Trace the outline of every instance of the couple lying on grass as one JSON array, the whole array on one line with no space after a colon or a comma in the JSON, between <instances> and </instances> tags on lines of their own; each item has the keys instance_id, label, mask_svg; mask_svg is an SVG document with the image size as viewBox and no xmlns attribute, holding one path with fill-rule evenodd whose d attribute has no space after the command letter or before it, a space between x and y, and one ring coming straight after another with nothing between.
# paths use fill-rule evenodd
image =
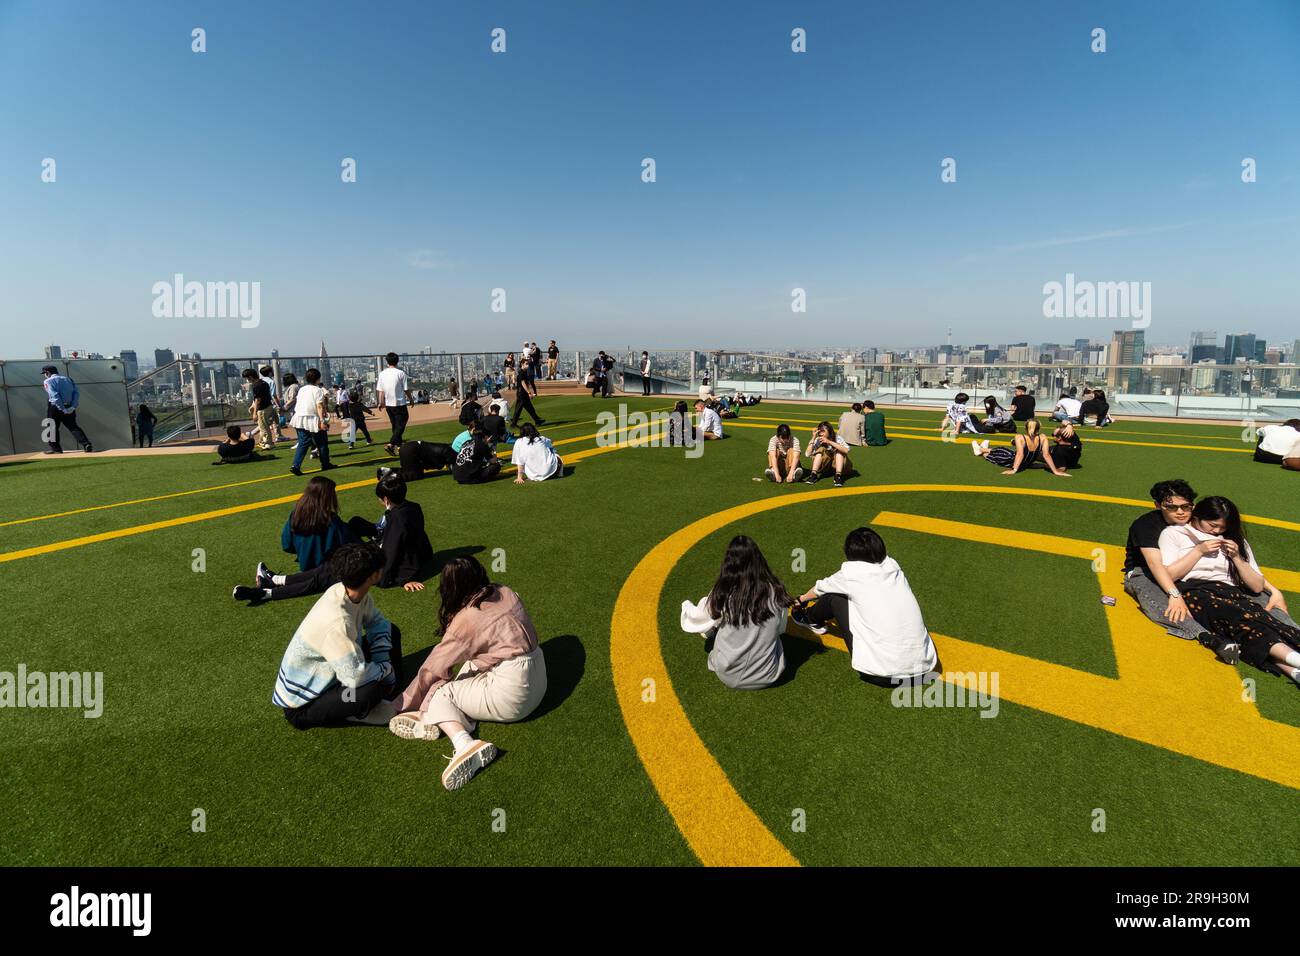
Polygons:
<instances>
[{"instance_id":1,"label":"couple lying on grass","mask_svg":"<svg viewBox=\"0 0 1300 956\"><path fill-rule=\"evenodd\" d=\"M445 789L457 790L498 755L494 744L473 736L477 721L514 722L528 717L540 703L546 691L546 668L534 626L519 598L510 588L489 581L483 566L471 556L453 557L441 571L438 634L442 637L408 685L403 672L400 630L378 611L369 592L383 575L384 555L374 543L353 543L339 548L328 561L336 581L320 596L297 629L283 657L271 699L296 729L356 724L385 725L402 739L432 741L446 734L455 750L441 776Z\"/></svg>"},{"instance_id":2,"label":"couple lying on grass","mask_svg":"<svg viewBox=\"0 0 1300 956\"><path fill-rule=\"evenodd\" d=\"M1300 629L1289 615L1282 591L1265 579L1248 542L1237 505L1227 498L1212 495L1197 502L1195 490L1182 478L1158 482L1150 491L1154 508L1133 522L1128 533L1124 571L1125 591L1136 600L1144 614L1172 635L1202 643L1228 665L1242 660L1264 672L1284 675L1300 685Z\"/></svg>"},{"instance_id":3,"label":"couple lying on grass","mask_svg":"<svg viewBox=\"0 0 1300 956\"><path fill-rule=\"evenodd\" d=\"M730 541L715 586L698 603L682 602L681 628L688 633L702 634L714 641L707 664L727 687L742 690L760 689L774 685L786 668L780 635L785 631L787 607L795 624L822 635L833 620L849 651L850 663L864 681L884 686L925 677L939 670L938 656L916 600L898 563L887 555L885 544L874 530L863 527L849 532L844 544L845 560L837 572L816 582L811 589L797 599L790 596L752 539L739 534Z\"/></svg>"}]
</instances>

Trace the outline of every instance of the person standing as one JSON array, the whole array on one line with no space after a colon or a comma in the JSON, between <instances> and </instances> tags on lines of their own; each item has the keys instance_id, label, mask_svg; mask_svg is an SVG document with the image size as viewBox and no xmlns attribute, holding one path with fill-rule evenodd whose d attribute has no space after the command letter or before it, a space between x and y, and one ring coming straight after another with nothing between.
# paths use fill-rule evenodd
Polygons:
<instances>
[{"instance_id":1,"label":"person standing","mask_svg":"<svg viewBox=\"0 0 1300 956\"><path fill-rule=\"evenodd\" d=\"M305 374L306 384L298 389L294 411L290 424L297 432L297 441L291 473L301 476L301 465L309 446L314 446L319 455L322 471L337 467L329 462L328 441L328 396L324 388L320 387L320 372L312 367Z\"/></svg>"},{"instance_id":2,"label":"person standing","mask_svg":"<svg viewBox=\"0 0 1300 956\"><path fill-rule=\"evenodd\" d=\"M531 354L530 356L532 369L530 376L530 386L533 397L537 397L538 393L536 382L541 375L542 363L543 360L542 351L535 341L531 343Z\"/></svg>"},{"instance_id":3,"label":"person standing","mask_svg":"<svg viewBox=\"0 0 1300 956\"><path fill-rule=\"evenodd\" d=\"M608 398L612 393L612 381L610 373L614 367L614 360L601 349L598 357L600 364L602 373L600 382L601 386L601 398Z\"/></svg>"},{"instance_id":4,"label":"person standing","mask_svg":"<svg viewBox=\"0 0 1300 956\"><path fill-rule=\"evenodd\" d=\"M552 339L547 350L547 380L555 381L557 376L558 359L559 351L556 340Z\"/></svg>"},{"instance_id":5,"label":"person standing","mask_svg":"<svg viewBox=\"0 0 1300 956\"><path fill-rule=\"evenodd\" d=\"M249 408L250 415L256 424L258 435L258 448L264 450L274 449L276 442L273 430L273 418L276 412L270 387L253 368L246 368L241 375L249 384L251 400Z\"/></svg>"},{"instance_id":6,"label":"person standing","mask_svg":"<svg viewBox=\"0 0 1300 956\"><path fill-rule=\"evenodd\" d=\"M515 428L523 412L526 411L533 419L537 425L545 424L545 420L538 415L533 405L527 389L521 377L516 385L514 409L510 424L510 428Z\"/></svg>"},{"instance_id":7,"label":"person standing","mask_svg":"<svg viewBox=\"0 0 1300 956\"><path fill-rule=\"evenodd\" d=\"M651 386L650 382L651 362L648 351L643 351L641 358L641 372L643 387L643 395L647 396L651 395Z\"/></svg>"},{"instance_id":8,"label":"person standing","mask_svg":"<svg viewBox=\"0 0 1300 956\"><path fill-rule=\"evenodd\" d=\"M270 391L273 411L272 422L272 434L275 441L285 440L280 427L286 407L279 393L274 378L274 371L271 365L263 365L258 368L259 377L267 384Z\"/></svg>"},{"instance_id":9,"label":"person standing","mask_svg":"<svg viewBox=\"0 0 1300 956\"><path fill-rule=\"evenodd\" d=\"M384 448L391 454L396 455L401 446L403 433L409 419L410 388L407 373L398 367L399 357L396 352L388 352L386 358L387 367L379 374L376 384L377 394L377 403L385 408L392 429L389 441Z\"/></svg>"},{"instance_id":10,"label":"person standing","mask_svg":"<svg viewBox=\"0 0 1300 956\"><path fill-rule=\"evenodd\" d=\"M140 448L144 448L146 437L148 441L148 447L152 447L154 427L157 421L156 417L149 408L147 404L141 404L136 413L137 440Z\"/></svg>"},{"instance_id":11,"label":"person standing","mask_svg":"<svg viewBox=\"0 0 1300 956\"><path fill-rule=\"evenodd\" d=\"M505 381L507 387L514 387L516 376L516 368L515 353L511 352L507 354L503 364L503 369Z\"/></svg>"},{"instance_id":12,"label":"person standing","mask_svg":"<svg viewBox=\"0 0 1300 956\"><path fill-rule=\"evenodd\" d=\"M84 452L89 453L93 451L90 440L76 422L76 412L79 402L79 391L74 381L69 377L59 373L55 365L45 365L42 370L44 374L44 387L47 397L47 425L52 422L53 432L47 442L48 446L47 455L64 453L60 442L60 427L65 424Z\"/></svg>"}]
</instances>

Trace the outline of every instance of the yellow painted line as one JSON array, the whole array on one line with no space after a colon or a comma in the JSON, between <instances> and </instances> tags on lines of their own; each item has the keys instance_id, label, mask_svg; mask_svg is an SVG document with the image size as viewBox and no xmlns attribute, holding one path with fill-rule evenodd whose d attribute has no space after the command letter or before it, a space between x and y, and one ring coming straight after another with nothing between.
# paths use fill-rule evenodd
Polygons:
<instances>
[{"instance_id":1,"label":"yellow painted line","mask_svg":"<svg viewBox=\"0 0 1300 956\"><path fill-rule=\"evenodd\" d=\"M8 562L116 539L223 517L298 501L299 493L293 495L203 512L50 543L18 550L0 553L0 563ZM576 452L564 457L566 462L583 460L592 456L642 443L643 442L620 442ZM336 489L340 492L363 487L374 487L374 478L368 478L360 481L339 484ZM556 445L578 442L597 437L598 433L557 441ZM498 457L509 457L509 451L500 451ZM507 474L512 466L507 466L501 473Z\"/></svg>"},{"instance_id":2,"label":"yellow painted line","mask_svg":"<svg viewBox=\"0 0 1300 956\"><path fill-rule=\"evenodd\" d=\"M1001 698L1033 709L1300 790L1300 764L1283 756L1300 752L1300 728L1263 718L1254 703L1244 701L1238 672L1219 664L1198 645L1169 638L1143 616L1134 602L1123 599L1104 610L1120 676L1113 679L944 635L934 635L947 673L998 672ZM1072 492L937 484L884 486L804 492L745 503L697 520L663 540L640 561L622 587L611 619L611 667L619 708L646 773L693 852L706 865L797 865L797 861L745 802L689 721L675 692L662 655L657 621L664 583L676 563L708 535L742 519L778 508L848 495L909 494L920 492L1014 495L1149 507L1144 501ZM1106 550L1106 570L1095 574L1100 592L1121 595L1123 547L886 512L876 522L950 537L1092 559L1096 546ZM825 636L820 642L844 650L843 642Z\"/></svg>"}]
</instances>

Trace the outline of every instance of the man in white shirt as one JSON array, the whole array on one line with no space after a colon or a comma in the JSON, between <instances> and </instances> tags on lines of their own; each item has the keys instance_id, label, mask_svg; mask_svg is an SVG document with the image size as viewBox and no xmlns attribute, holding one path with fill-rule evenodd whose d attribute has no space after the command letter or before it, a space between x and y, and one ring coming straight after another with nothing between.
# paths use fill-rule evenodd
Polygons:
<instances>
[{"instance_id":1,"label":"man in white shirt","mask_svg":"<svg viewBox=\"0 0 1300 956\"><path fill-rule=\"evenodd\" d=\"M716 409L703 401L697 400L695 407L697 414L700 434L706 440L718 440L723 438L723 429L722 420Z\"/></svg>"},{"instance_id":2,"label":"man in white shirt","mask_svg":"<svg viewBox=\"0 0 1300 956\"><path fill-rule=\"evenodd\" d=\"M1079 399L1072 397L1066 393L1062 393L1051 415L1056 420L1064 422L1068 421L1078 423L1079 421L1082 403Z\"/></svg>"},{"instance_id":3,"label":"man in white shirt","mask_svg":"<svg viewBox=\"0 0 1300 956\"><path fill-rule=\"evenodd\" d=\"M648 351L643 351L641 358L641 371L643 386L643 396L651 396L651 383L650 379L651 365L651 360Z\"/></svg>"},{"instance_id":4,"label":"man in white shirt","mask_svg":"<svg viewBox=\"0 0 1300 956\"><path fill-rule=\"evenodd\" d=\"M389 352L386 356L387 367L379 374L376 384L378 404L384 407L389 419L392 429L389 443L384 448L391 454L396 455L401 446L403 433L409 418L410 391L409 382L406 372L398 367L399 356L394 352Z\"/></svg>"},{"instance_id":5,"label":"man in white shirt","mask_svg":"<svg viewBox=\"0 0 1300 956\"><path fill-rule=\"evenodd\" d=\"M1287 457L1296 457L1295 449L1300 441L1300 419L1292 419L1280 425L1267 425L1257 428L1257 446L1253 457L1256 462L1272 464L1282 464Z\"/></svg>"}]
</instances>

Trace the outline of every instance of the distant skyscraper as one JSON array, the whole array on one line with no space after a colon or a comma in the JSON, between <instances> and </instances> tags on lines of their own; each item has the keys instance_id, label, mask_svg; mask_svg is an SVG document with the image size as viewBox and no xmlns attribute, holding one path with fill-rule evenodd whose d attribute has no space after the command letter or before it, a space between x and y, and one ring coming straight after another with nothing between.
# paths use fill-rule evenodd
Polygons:
<instances>
[{"instance_id":1,"label":"distant skyscraper","mask_svg":"<svg viewBox=\"0 0 1300 956\"><path fill-rule=\"evenodd\" d=\"M1219 356L1219 349L1217 345L1217 331L1199 331L1192 333L1188 355L1188 364L1196 364L1209 360L1217 360Z\"/></svg>"},{"instance_id":2,"label":"distant skyscraper","mask_svg":"<svg viewBox=\"0 0 1300 956\"><path fill-rule=\"evenodd\" d=\"M322 339L318 363L318 367L321 374L321 382L328 385L333 383L333 379L330 369L330 363L324 342Z\"/></svg>"},{"instance_id":3,"label":"distant skyscraper","mask_svg":"<svg viewBox=\"0 0 1300 956\"><path fill-rule=\"evenodd\" d=\"M174 369L153 378L155 388L168 384L178 388L180 384L180 377L178 369ZM175 353L170 349L154 349L155 369L160 368L175 361Z\"/></svg>"},{"instance_id":4,"label":"distant skyscraper","mask_svg":"<svg viewBox=\"0 0 1300 956\"><path fill-rule=\"evenodd\" d=\"M1256 348L1256 336L1252 333L1238 333L1225 336L1223 360L1224 364L1233 364L1239 360L1254 359Z\"/></svg>"},{"instance_id":5,"label":"distant skyscraper","mask_svg":"<svg viewBox=\"0 0 1300 956\"><path fill-rule=\"evenodd\" d=\"M1141 366L1144 360L1145 353L1144 330L1116 330L1113 336L1108 362L1111 366L1126 365ZM1139 391L1142 373L1141 368L1119 368L1111 367L1108 371L1107 381L1109 386L1113 389L1131 392Z\"/></svg>"},{"instance_id":6,"label":"distant skyscraper","mask_svg":"<svg viewBox=\"0 0 1300 956\"><path fill-rule=\"evenodd\" d=\"M61 347L57 345L47 345L44 349L45 359L48 361L58 360L62 358Z\"/></svg>"},{"instance_id":7,"label":"distant skyscraper","mask_svg":"<svg viewBox=\"0 0 1300 956\"><path fill-rule=\"evenodd\" d=\"M120 357L123 363L124 373L126 381L131 382L139 377L138 359L137 354L134 350L121 350Z\"/></svg>"}]
</instances>

